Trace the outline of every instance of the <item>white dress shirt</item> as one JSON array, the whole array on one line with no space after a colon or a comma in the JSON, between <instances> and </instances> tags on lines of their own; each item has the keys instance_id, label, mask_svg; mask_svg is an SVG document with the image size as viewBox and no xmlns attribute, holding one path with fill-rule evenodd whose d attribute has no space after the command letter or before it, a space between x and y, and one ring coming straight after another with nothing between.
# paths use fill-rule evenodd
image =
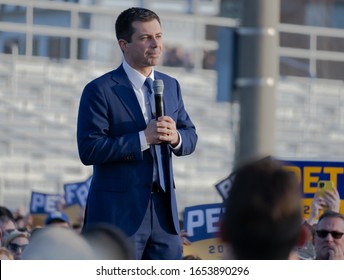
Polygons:
<instances>
[{"instance_id":1,"label":"white dress shirt","mask_svg":"<svg viewBox=\"0 0 344 280\"><path fill-rule=\"evenodd\" d=\"M154 68L149 76L146 77L136 70L129 65L124 58L123 63L123 67L132 85L140 106L146 123L147 125L150 120L150 118L148 115L149 110L148 106L151 106L152 113L155 114L155 100L153 94L147 94L148 90L144 83L146 78L150 78L154 81ZM141 148L141 152L149 148L144 132L145 131L140 131L139 133ZM180 141L176 147L169 146L176 151L181 147L182 141L181 136L178 131ZM150 100L148 100L148 96L150 96Z\"/></svg>"}]
</instances>

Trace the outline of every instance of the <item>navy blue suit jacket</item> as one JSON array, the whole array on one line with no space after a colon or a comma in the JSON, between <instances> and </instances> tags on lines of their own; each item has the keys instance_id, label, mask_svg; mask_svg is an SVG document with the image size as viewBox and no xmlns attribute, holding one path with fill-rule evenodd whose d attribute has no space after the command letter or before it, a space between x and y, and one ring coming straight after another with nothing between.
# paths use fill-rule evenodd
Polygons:
<instances>
[{"instance_id":1,"label":"navy blue suit jacket","mask_svg":"<svg viewBox=\"0 0 344 280\"><path fill-rule=\"evenodd\" d=\"M129 236L135 233L142 221L150 198L153 168L153 161L149 150L142 152L138 132L147 128L137 97L121 64L117 69L105 74L86 85L81 97L78 116L77 133L78 150L81 161L86 165L93 165L93 177L88 197L85 215L85 227L92 223L104 222L112 224L120 228ZM177 80L165 74L155 71L155 79L162 79L164 84L164 105L165 115L170 116L176 123L177 128L182 138L182 147L175 155L179 156L191 154L195 148L197 140L196 130L193 124L184 108L180 87ZM173 223L172 227L175 233L179 233L179 223L172 167L172 150L168 147L168 170L166 201L169 205L167 214Z\"/></svg>"}]
</instances>

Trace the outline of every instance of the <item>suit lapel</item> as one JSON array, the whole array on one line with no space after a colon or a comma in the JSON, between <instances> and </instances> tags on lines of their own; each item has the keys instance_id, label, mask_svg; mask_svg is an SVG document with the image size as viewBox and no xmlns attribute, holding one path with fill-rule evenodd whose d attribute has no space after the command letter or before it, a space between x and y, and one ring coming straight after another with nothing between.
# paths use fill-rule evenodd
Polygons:
<instances>
[{"instance_id":1,"label":"suit lapel","mask_svg":"<svg viewBox=\"0 0 344 280\"><path fill-rule=\"evenodd\" d=\"M142 127L145 123L141 108L131 84L122 66L122 65L115 70L114 70L112 74L112 79L117 83L113 86L113 90L126 109L128 113L132 118L138 125L138 127Z\"/></svg>"}]
</instances>

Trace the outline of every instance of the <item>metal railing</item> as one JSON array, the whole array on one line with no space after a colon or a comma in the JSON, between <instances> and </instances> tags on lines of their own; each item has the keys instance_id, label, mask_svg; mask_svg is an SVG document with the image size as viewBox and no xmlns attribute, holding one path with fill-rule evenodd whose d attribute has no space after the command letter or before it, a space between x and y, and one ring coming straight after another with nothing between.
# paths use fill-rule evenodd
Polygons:
<instances>
[{"instance_id":1,"label":"metal railing","mask_svg":"<svg viewBox=\"0 0 344 280\"><path fill-rule=\"evenodd\" d=\"M91 5L54 1L6 0L1 0L0 5L3 4L0 16L0 34L10 33L25 35L25 57L32 57L34 48L34 36L43 36L67 38L69 42L69 59L73 61L78 59L79 40L88 40L88 61L96 61L101 54L103 62L119 63L122 57L121 53L115 42L114 27L114 20L121 10L115 8L116 2L111 6ZM204 51L216 51L218 47L218 42L215 35L209 39L208 27L215 27L214 32L220 27L240 28L236 20L229 18L191 14L161 11L159 13L162 21L166 46L176 46L185 49L191 53L195 69L202 69L202 62L204 58ZM278 55L282 58L281 63L286 63L290 66L301 69L305 72L304 76L317 77L317 62L324 61L344 63L344 52L319 49L318 44L319 39L325 37L329 38L344 39L344 30L340 29L304 26L288 24L279 24L277 29L281 34L296 34L305 36L309 38L308 48L288 47L281 45L278 50ZM46 24L38 24L34 18L37 12L43 10L68 13L70 23L65 26L54 26ZM26 19L20 23L7 20L5 6L10 7L21 6L15 14ZM148 6L157 7L155 1L136 1L138 6L143 3ZM82 26L81 19L86 15L90 17L90 26ZM306 64L299 61L306 60Z\"/></svg>"}]
</instances>

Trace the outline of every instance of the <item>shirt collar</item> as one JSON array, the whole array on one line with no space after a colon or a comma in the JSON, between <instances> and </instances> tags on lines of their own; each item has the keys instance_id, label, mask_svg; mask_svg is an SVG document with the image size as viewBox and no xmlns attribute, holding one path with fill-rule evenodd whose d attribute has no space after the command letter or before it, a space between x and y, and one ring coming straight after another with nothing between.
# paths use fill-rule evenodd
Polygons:
<instances>
[{"instance_id":1,"label":"shirt collar","mask_svg":"<svg viewBox=\"0 0 344 280\"><path fill-rule=\"evenodd\" d=\"M129 79L133 86L136 90L140 90L142 87L147 77L146 77L139 72L133 68L127 63L125 59L123 61L123 67ZM148 77L150 77L153 81L154 79L154 69L152 69L152 71Z\"/></svg>"}]
</instances>

